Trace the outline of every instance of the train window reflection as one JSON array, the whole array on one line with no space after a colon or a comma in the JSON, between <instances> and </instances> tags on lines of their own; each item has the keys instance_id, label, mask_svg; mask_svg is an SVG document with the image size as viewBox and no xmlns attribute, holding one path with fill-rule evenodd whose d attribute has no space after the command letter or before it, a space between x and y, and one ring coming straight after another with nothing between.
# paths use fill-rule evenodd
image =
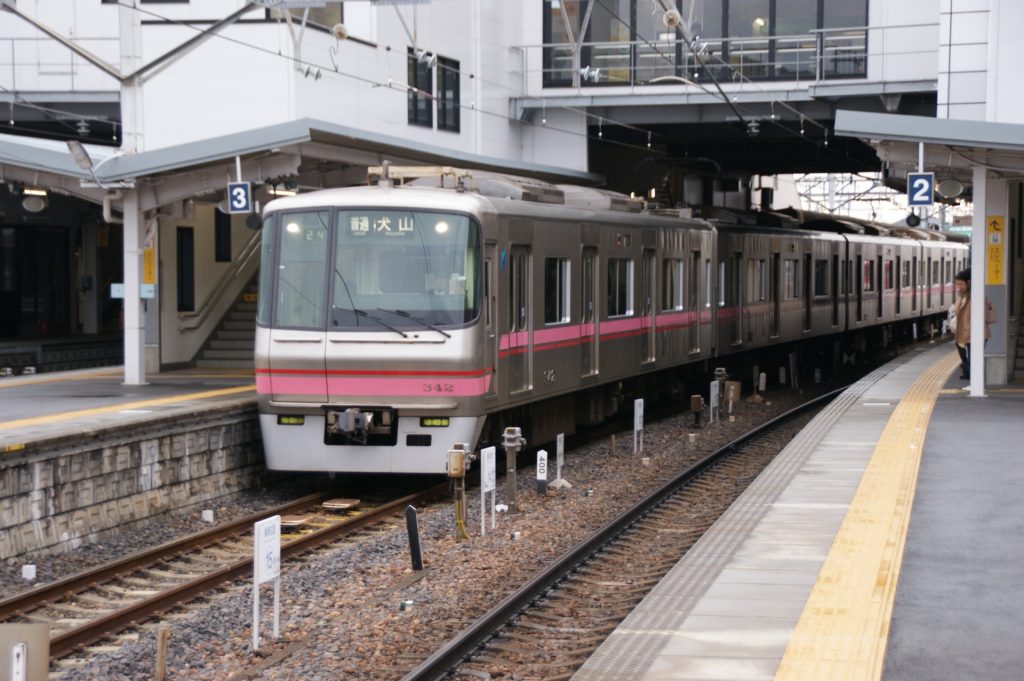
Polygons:
<instances>
[{"instance_id":1,"label":"train window reflection","mask_svg":"<svg viewBox=\"0 0 1024 681\"><path fill-rule=\"evenodd\" d=\"M476 318L479 307L479 230L468 217L453 214L390 210L344 210L337 213L332 296L331 329L360 327L387 330L366 320L366 315L383 315L389 326L404 329L422 329L425 323L441 326L462 325Z\"/></svg>"},{"instance_id":2,"label":"train window reflection","mask_svg":"<svg viewBox=\"0 0 1024 681\"><path fill-rule=\"evenodd\" d=\"M324 276L329 215L327 210L285 214L279 222L286 227L280 230L280 256L278 264L276 294L274 308L274 326L305 328L323 328Z\"/></svg>"}]
</instances>

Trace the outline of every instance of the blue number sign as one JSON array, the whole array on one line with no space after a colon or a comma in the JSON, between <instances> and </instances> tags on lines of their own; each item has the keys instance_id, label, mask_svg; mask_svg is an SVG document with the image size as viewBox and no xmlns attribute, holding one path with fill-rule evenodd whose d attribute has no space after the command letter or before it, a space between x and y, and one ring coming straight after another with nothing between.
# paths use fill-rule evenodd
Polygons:
<instances>
[{"instance_id":1,"label":"blue number sign","mask_svg":"<svg viewBox=\"0 0 1024 681\"><path fill-rule=\"evenodd\" d=\"M228 213L248 213L252 212L251 189L251 184L247 182L228 183Z\"/></svg>"},{"instance_id":2,"label":"blue number sign","mask_svg":"<svg viewBox=\"0 0 1024 681\"><path fill-rule=\"evenodd\" d=\"M934 177L934 173L928 172L926 173L908 173L907 178L907 188L908 206L915 207L934 205L934 190L935 184Z\"/></svg>"}]
</instances>

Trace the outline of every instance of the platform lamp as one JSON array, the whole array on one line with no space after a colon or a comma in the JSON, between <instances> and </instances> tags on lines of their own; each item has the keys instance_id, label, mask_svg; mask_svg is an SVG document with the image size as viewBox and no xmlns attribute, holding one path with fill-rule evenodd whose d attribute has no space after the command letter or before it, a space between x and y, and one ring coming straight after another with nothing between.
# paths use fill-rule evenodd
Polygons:
<instances>
[{"instance_id":1,"label":"platform lamp","mask_svg":"<svg viewBox=\"0 0 1024 681\"><path fill-rule=\"evenodd\" d=\"M79 140L67 140L66 144L77 166L84 170L88 171L93 181L102 189L107 189L99 180L95 173L93 163L91 158L84 146Z\"/></svg>"}]
</instances>

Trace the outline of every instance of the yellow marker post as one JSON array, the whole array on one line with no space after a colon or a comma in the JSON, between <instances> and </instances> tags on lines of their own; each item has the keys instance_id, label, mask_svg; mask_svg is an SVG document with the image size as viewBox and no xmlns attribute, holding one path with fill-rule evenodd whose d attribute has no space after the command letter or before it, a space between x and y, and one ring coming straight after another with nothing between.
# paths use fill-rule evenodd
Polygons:
<instances>
[{"instance_id":1,"label":"yellow marker post","mask_svg":"<svg viewBox=\"0 0 1024 681\"><path fill-rule=\"evenodd\" d=\"M156 278L155 247L146 247L143 253L143 275L142 284L156 284Z\"/></svg>"},{"instance_id":2,"label":"yellow marker post","mask_svg":"<svg viewBox=\"0 0 1024 681\"><path fill-rule=\"evenodd\" d=\"M986 259L985 264L986 278L985 285L1005 285L1005 275L1003 263L1003 254L1005 238L1005 218L1000 215L991 215L986 217Z\"/></svg>"}]
</instances>

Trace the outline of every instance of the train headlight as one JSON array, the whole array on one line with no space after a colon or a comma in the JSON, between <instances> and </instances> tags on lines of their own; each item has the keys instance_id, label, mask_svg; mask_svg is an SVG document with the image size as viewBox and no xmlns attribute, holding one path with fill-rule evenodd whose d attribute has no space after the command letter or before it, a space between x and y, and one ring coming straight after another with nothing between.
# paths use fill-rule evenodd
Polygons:
<instances>
[{"instance_id":1,"label":"train headlight","mask_svg":"<svg viewBox=\"0 0 1024 681\"><path fill-rule=\"evenodd\" d=\"M278 415L277 420L278 425L304 425L304 416L300 415L296 416L292 415Z\"/></svg>"},{"instance_id":2,"label":"train headlight","mask_svg":"<svg viewBox=\"0 0 1024 681\"><path fill-rule=\"evenodd\" d=\"M420 417L420 427L449 427L449 417Z\"/></svg>"}]
</instances>

